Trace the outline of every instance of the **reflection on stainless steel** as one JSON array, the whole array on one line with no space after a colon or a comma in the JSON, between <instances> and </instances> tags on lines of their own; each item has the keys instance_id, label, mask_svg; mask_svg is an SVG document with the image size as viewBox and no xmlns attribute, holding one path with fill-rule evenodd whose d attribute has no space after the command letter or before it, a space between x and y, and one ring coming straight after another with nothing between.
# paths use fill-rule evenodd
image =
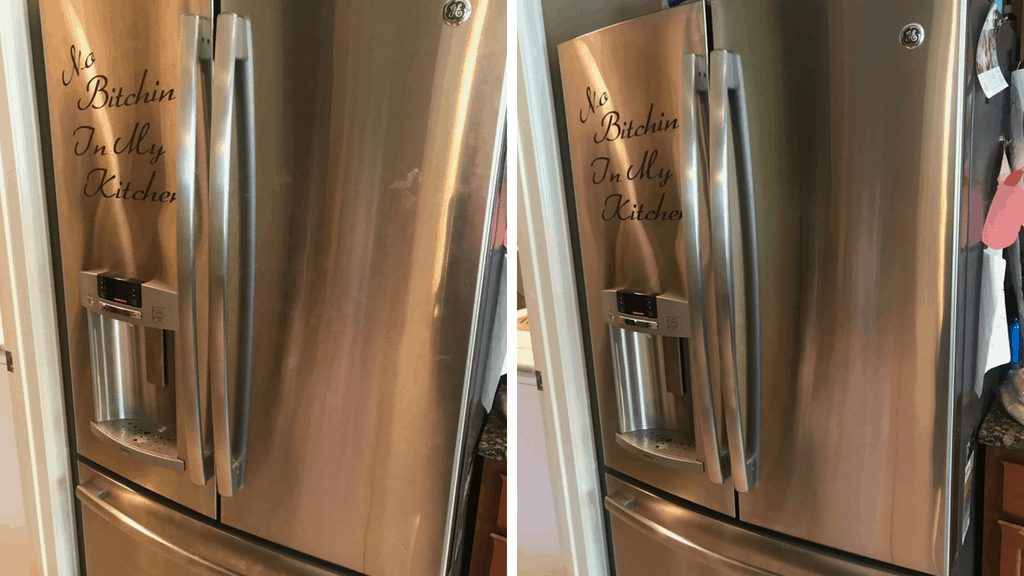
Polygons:
<instances>
[{"instance_id":1,"label":"reflection on stainless steel","mask_svg":"<svg viewBox=\"0 0 1024 576\"><path fill-rule=\"evenodd\" d=\"M85 0L40 0L45 55L67 323L71 382L78 453L125 477L172 500L212 517L217 511L214 485L193 486L186 472L150 465L126 454L107 437L94 434L90 424L108 397L94 391L87 318L93 310L104 314L98 298L92 307L81 290L80 271L99 271L121 279L136 279L166 288L177 303L175 185L179 87L181 15L189 13L212 19L212 2L199 0L139 4L125 0L98 3ZM174 404L188 395L176 393L177 382L142 385L161 399L135 404L143 411L172 421L160 423L170 429L185 430L187 407ZM168 331L177 328L177 313L166 316ZM200 130L197 155L205 156L205 139ZM185 442L175 450L175 458L186 458ZM205 326L199 326L200 349L205 347ZM142 308L142 322L149 322L152 310ZM204 199L206 184L200 181L196 194ZM202 242L204 224L199 222L196 238ZM205 252L199 251L196 260L205 266ZM205 270L196 287L205 290ZM125 46L126 37L132 38L131 50ZM151 415L145 419L151 423L160 422ZM200 115L207 113L200 101Z\"/></svg>"},{"instance_id":2,"label":"reflection on stainless steel","mask_svg":"<svg viewBox=\"0 0 1024 576\"><path fill-rule=\"evenodd\" d=\"M747 492L757 482L758 464L761 364L759 286L755 208L755 188L750 163L750 145L740 56L720 50L713 50L710 55L709 99L710 169L711 173L709 195L712 219L714 271L717 282L716 299L718 314L720 371L734 484L738 492ZM736 243L732 232L735 225L739 227L742 247L739 258L734 258ZM747 425L743 424L740 399L740 387L747 391L745 410ZM730 156L735 151L737 156L734 167L730 167ZM734 184L732 177L733 168L738 173ZM735 190L739 202L731 202Z\"/></svg>"},{"instance_id":3,"label":"reflection on stainless steel","mask_svg":"<svg viewBox=\"0 0 1024 576\"><path fill-rule=\"evenodd\" d=\"M120 575L231 576L255 574L262 576L327 576L334 574L249 541L226 533L175 511L142 495L81 463L79 469L80 482L75 493L82 506L85 547L84 567L90 575Z\"/></svg>"},{"instance_id":4,"label":"reflection on stainless steel","mask_svg":"<svg viewBox=\"0 0 1024 576\"><path fill-rule=\"evenodd\" d=\"M632 21L635 26L615 26L558 46L568 128L592 349L605 462L609 467L696 503L727 514L735 514L733 486L722 482L728 473L728 456L722 449L725 429L716 425L722 417L720 389L708 380L717 378L717 356L713 298L702 298L705 291L713 294L707 200L694 200L707 181L707 101L699 89L706 84L706 72L697 64L706 58L704 5L694 3ZM601 297L601 291L620 290L662 295L689 303L687 350L691 395L674 397L675 416L686 415L694 432L664 433L686 457L706 466L685 466L694 473L685 473L642 456L636 447L671 446L663 441L642 443L640 438L618 438L621 409L628 415L638 399L617 395L613 345L606 320L611 311ZM685 75L677 73L683 53L694 55L683 61ZM700 224L696 229L682 225L684 217ZM695 135L682 147L680 133ZM655 373L665 364L662 358L653 369Z\"/></svg>"},{"instance_id":5,"label":"reflection on stainless steel","mask_svg":"<svg viewBox=\"0 0 1024 576\"><path fill-rule=\"evenodd\" d=\"M883 576L891 573L854 562L819 554L806 548L770 538L669 503L645 491L609 476L607 480L608 490L604 505L611 515L610 528L615 545L616 574L622 576Z\"/></svg>"},{"instance_id":6,"label":"reflection on stainless steel","mask_svg":"<svg viewBox=\"0 0 1024 576\"><path fill-rule=\"evenodd\" d=\"M252 33L249 22L233 14L220 14L217 19L217 47L214 66L214 87L211 111L210 208L210 364L213 423L218 490L222 496L233 496L240 487L245 474L252 379L253 301L255 262L255 213L256 197L253 92L253 74ZM237 119L238 163L233 162L233 133ZM236 393L232 403L228 397L229 388Z\"/></svg>"},{"instance_id":7,"label":"reflection on stainless steel","mask_svg":"<svg viewBox=\"0 0 1024 576\"><path fill-rule=\"evenodd\" d=\"M94 418L98 421L126 418L141 401L142 388L145 383L145 360L143 354L143 329L127 322L123 322L92 312L88 312L89 341L92 363L93 395L97 400L94 407Z\"/></svg>"},{"instance_id":8,"label":"reflection on stainless steel","mask_svg":"<svg viewBox=\"0 0 1024 576\"><path fill-rule=\"evenodd\" d=\"M666 393L668 384L665 380L664 367L664 353L662 337L610 326L613 369L619 409L619 428L623 433L642 429L673 428L676 420L675 407Z\"/></svg>"},{"instance_id":9,"label":"reflection on stainless steel","mask_svg":"<svg viewBox=\"0 0 1024 576\"><path fill-rule=\"evenodd\" d=\"M385 576L439 573L445 563L446 529L478 279L486 231L501 114L500 102L505 58L506 3L492 0L473 1L472 16L457 28L443 24L437 4L223 0L221 7L251 24L255 114L256 220L256 270L252 386L245 481L232 497L221 499L222 521L232 527L360 572ZM228 397L239 397L229 377Z\"/></svg>"}]
</instances>

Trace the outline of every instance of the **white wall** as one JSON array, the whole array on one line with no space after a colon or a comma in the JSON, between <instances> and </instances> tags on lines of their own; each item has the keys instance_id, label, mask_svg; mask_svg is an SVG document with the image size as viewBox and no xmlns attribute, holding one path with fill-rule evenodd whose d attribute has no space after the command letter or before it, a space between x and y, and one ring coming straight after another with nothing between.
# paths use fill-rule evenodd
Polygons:
<instances>
[{"instance_id":1,"label":"white wall","mask_svg":"<svg viewBox=\"0 0 1024 576\"><path fill-rule=\"evenodd\" d=\"M41 570L36 559L36 551L26 520L24 500L15 430L15 420L8 372L0 365L0 560L4 574L32 576L41 576ZM0 334L2 334L2 324L0 324Z\"/></svg>"},{"instance_id":2,"label":"white wall","mask_svg":"<svg viewBox=\"0 0 1024 576\"><path fill-rule=\"evenodd\" d=\"M546 446L541 392L537 390L534 376L520 373L515 390L518 399L517 410L517 475L518 510L517 573L521 576L569 576L571 562L560 536L557 522L554 484L549 464L551 459Z\"/></svg>"}]
</instances>

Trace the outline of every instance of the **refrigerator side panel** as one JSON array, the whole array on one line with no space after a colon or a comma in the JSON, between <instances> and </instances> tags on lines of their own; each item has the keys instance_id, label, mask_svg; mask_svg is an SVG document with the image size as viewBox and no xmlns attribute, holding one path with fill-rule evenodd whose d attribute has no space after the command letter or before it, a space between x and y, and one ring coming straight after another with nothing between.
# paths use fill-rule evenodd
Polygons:
<instances>
[{"instance_id":1,"label":"refrigerator side panel","mask_svg":"<svg viewBox=\"0 0 1024 576\"><path fill-rule=\"evenodd\" d=\"M816 543L930 574L944 574L947 568L950 488L954 311L953 275L957 257L961 166L966 2L853 2L813 3L777 0L751 5L731 0L710 0L714 47L740 55L746 94L758 237L761 316L761 425L760 482L738 498L740 520ZM912 23L924 30L924 43L908 50L901 32Z\"/></svg>"},{"instance_id":2,"label":"refrigerator side panel","mask_svg":"<svg viewBox=\"0 0 1024 576\"><path fill-rule=\"evenodd\" d=\"M464 408L465 385L476 318L474 307L496 190L506 52L506 2L495 0L474 0L467 18L459 25L446 24L441 4L396 2L304 2L224 0L221 13L235 13L251 25L255 123L256 212L255 322L247 463L244 480L234 495L221 497L221 520L229 526L341 566L376 576L438 575L445 571L449 506Z\"/></svg>"},{"instance_id":3,"label":"refrigerator side panel","mask_svg":"<svg viewBox=\"0 0 1024 576\"><path fill-rule=\"evenodd\" d=\"M145 328L90 311L84 301L91 288L83 286L83 270L116 278L158 285L172 293L176 286L176 169L182 14L196 14L211 22L212 4L203 0L151 3L125 1L41 0L40 5L44 45L69 346L77 446L79 454L162 495L211 517L216 515L215 483L195 487L183 467L184 450L170 431L181 428L182 411L175 408L177 386L173 374L173 329ZM151 445L178 468L160 467L139 459L135 446L159 435ZM136 435L128 420L144 416L159 425ZM100 294L92 293L93 309L108 306L125 311L115 300L103 302ZM141 322L152 321L151 308L140 308ZM204 155L205 140L200 135L198 155ZM173 313L158 318L177 322ZM102 333L118 342L96 337Z\"/></svg>"}]
</instances>

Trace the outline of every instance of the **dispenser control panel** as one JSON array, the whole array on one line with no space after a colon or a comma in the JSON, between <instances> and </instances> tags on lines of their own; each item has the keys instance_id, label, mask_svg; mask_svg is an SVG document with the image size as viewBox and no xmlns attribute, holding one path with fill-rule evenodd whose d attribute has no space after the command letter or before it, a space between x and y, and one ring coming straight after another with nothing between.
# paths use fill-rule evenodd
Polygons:
<instances>
[{"instance_id":1,"label":"dispenser control panel","mask_svg":"<svg viewBox=\"0 0 1024 576\"><path fill-rule=\"evenodd\" d=\"M622 291L616 291L617 309L621 313L650 318L657 318L657 297L653 295L649 295Z\"/></svg>"},{"instance_id":2,"label":"dispenser control panel","mask_svg":"<svg viewBox=\"0 0 1024 576\"><path fill-rule=\"evenodd\" d=\"M139 283L123 280L107 276L99 275L97 279L98 298L138 308L142 308L142 285Z\"/></svg>"},{"instance_id":3,"label":"dispenser control panel","mask_svg":"<svg viewBox=\"0 0 1024 576\"><path fill-rule=\"evenodd\" d=\"M84 307L99 314L132 324L173 331L178 329L178 311L177 293L156 281L138 282L117 277L105 271L82 271L79 278L81 303Z\"/></svg>"},{"instance_id":4,"label":"dispenser control panel","mask_svg":"<svg viewBox=\"0 0 1024 576\"><path fill-rule=\"evenodd\" d=\"M666 295L656 295L620 290L603 290L601 298L605 314L605 321L610 325L652 334L685 338L690 336L688 301Z\"/></svg>"}]
</instances>

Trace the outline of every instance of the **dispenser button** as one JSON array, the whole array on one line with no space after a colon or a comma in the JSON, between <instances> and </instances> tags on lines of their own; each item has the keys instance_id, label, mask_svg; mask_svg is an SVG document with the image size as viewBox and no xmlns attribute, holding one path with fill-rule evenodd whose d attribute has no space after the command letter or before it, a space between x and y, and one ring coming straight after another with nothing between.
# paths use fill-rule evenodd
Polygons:
<instances>
[{"instance_id":1,"label":"dispenser button","mask_svg":"<svg viewBox=\"0 0 1024 576\"><path fill-rule=\"evenodd\" d=\"M652 321L629 318L624 318L624 322L626 325L639 327L652 330L657 330L658 326L657 322Z\"/></svg>"},{"instance_id":2,"label":"dispenser button","mask_svg":"<svg viewBox=\"0 0 1024 576\"><path fill-rule=\"evenodd\" d=\"M142 314L140 312L110 305L105 303L101 303L103 311L135 319L142 319Z\"/></svg>"}]
</instances>

